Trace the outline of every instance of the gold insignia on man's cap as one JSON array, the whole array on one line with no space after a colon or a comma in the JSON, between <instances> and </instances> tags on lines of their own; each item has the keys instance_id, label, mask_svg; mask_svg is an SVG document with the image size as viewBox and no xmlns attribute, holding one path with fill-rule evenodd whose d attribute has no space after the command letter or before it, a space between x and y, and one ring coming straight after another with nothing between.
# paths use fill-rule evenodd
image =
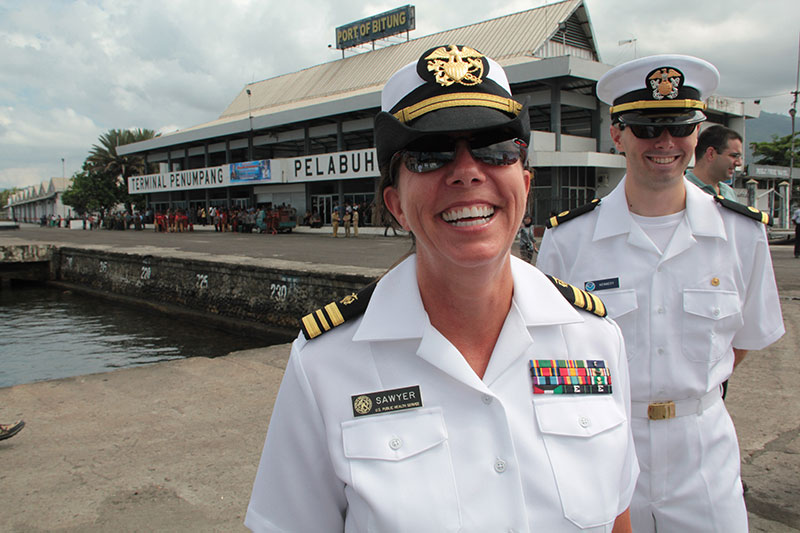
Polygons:
<instances>
[{"instance_id":1,"label":"gold insignia on man's cap","mask_svg":"<svg viewBox=\"0 0 800 533\"><path fill-rule=\"evenodd\" d=\"M459 49L458 45L450 45L437 48L426 57L428 71L433 72L437 83L446 87L456 83L466 86L478 85L483 81L484 73L484 55L470 47L465 46Z\"/></svg>"},{"instance_id":2,"label":"gold insignia on man's cap","mask_svg":"<svg viewBox=\"0 0 800 533\"><path fill-rule=\"evenodd\" d=\"M652 95L654 99L661 100L665 98L670 99L674 99L678 94L679 90L684 78L683 74L676 68L665 66L653 70L647 77L647 82L653 91Z\"/></svg>"}]
</instances>

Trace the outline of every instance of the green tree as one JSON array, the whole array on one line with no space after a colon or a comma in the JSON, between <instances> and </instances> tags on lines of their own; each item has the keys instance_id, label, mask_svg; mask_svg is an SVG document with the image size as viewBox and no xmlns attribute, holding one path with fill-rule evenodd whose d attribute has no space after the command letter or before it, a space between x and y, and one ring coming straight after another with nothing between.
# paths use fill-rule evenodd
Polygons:
<instances>
[{"instance_id":1,"label":"green tree","mask_svg":"<svg viewBox=\"0 0 800 533\"><path fill-rule=\"evenodd\" d=\"M772 135L772 141L750 143L757 164L789 167L791 158L791 134L780 138L776 135ZM794 163L794 167L800 167L800 132L795 132L794 147L795 152Z\"/></svg>"},{"instance_id":2,"label":"green tree","mask_svg":"<svg viewBox=\"0 0 800 533\"><path fill-rule=\"evenodd\" d=\"M14 188L8 189L0 190L0 209L4 208L7 205L9 197L17 192L18 190L15 186Z\"/></svg>"},{"instance_id":3,"label":"green tree","mask_svg":"<svg viewBox=\"0 0 800 533\"><path fill-rule=\"evenodd\" d=\"M121 202L121 195L117 176L109 172L100 171L87 160L83 163L82 170L73 174L71 185L64 193L62 197L63 203L72 207L77 213L82 214L93 211L110 211Z\"/></svg>"},{"instance_id":4,"label":"green tree","mask_svg":"<svg viewBox=\"0 0 800 533\"><path fill-rule=\"evenodd\" d=\"M63 202L81 213L98 210L110 210L119 204L125 204L130 210L130 204L141 203L141 195L132 196L128 194L127 177L147 173L148 169L143 157L132 155L120 155L117 150L120 146L153 138L158 135L152 130L146 129L120 130L113 129L100 136L97 144L92 145L89 155L85 161L80 172L74 174L72 184L63 197Z\"/></svg>"},{"instance_id":5,"label":"green tree","mask_svg":"<svg viewBox=\"0 0 800 533\"><path fill-rule=\"evenodd\" d=\"M126 178L135 175L146 174L144 159L140 156L118 154L117 150L120 146L153 138L157 135L155 131L147 129L122 130L112 129L99 137L98 144L93 144L87 159L97 170Z\"/></svg>"}]
</instances>

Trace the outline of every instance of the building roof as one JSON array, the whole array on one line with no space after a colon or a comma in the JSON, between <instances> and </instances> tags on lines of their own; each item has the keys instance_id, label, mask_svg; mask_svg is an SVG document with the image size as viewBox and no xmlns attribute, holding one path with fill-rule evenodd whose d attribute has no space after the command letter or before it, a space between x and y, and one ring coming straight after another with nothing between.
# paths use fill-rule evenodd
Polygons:
<instances>
[{"instance_id":1,"label":"building roof","mask_svg":"<svg viewBox=\"0 0 800 533\"><path fill-rule=\"evenodd\" d=\"M37 185L32 185L19 190L8 198L8 206L40 200L52 197L59 193L61 193L68 189L72 181L72 178L64 178L54 177L41 182Z\"/></svg>"},{"instance_id":2,"label":"building roof","mask_svg":"<svg viewBox=\"0 0 800 533\"><path fill-rule=\"evenodd\" d=\"M306 108L313 114L331 108L327 105L335 101L341 113L379 106L380 91L390 76L402 66L416 60L426 50L438 45L453 43L467 43L506 67L561 55L576 54L589 61L599 61L593 30L583 0L564 0L559 2L410 40L406 42L336 60L246 85L216 120L119 148L121 154L134 153L246 130L251 116L254 128L269 127L274 124L287 123L287 119L306 120L305 113L291 113ZM346 100L352 104L342 106Z\"/></svg>"},{"instance_id":3,"label":"building roof","mask_svg":"<svg viewBox=\"0 0 800 533\"><path fill-rule=\"evenodd\" d=\"M559 31L559 25L566 22L575 10L582 4L582 0L566 0L557 3L422 37L403 43L356 55L247 85L221 114L220 119L238 116L247 116L250 110L254 116L266 111L284 109L288 106L304 105L320 99L355 94L368 90L379 91L394 72L404 65L417 60L424 51L442 44L465 43L498 61L503 66L542 57L542 46ZM251 92L249 107L247 92L248 88ZM588 25L585 31L591 31Z\"/></svg>"}]
</instances>

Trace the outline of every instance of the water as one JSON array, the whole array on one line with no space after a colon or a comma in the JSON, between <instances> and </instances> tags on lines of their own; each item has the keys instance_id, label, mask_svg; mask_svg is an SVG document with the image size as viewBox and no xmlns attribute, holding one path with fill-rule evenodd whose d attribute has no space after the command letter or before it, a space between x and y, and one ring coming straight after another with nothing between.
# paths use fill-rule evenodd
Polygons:
<instances>
[{"instance_id":1,"label":"water","mask_svg":"<svg viewBox=\"0 0 800 533\"><path fill-rule=\"evenodd\" d=\"M14 286L0 290L0 387L106 371L194 356L215 357L239 350L259 347L287 341L279 338L273 339L254 338L213 329L206 325L177 319L166 314L133 307L69 291L38 285Z\"/></svg>"}]
</instances>

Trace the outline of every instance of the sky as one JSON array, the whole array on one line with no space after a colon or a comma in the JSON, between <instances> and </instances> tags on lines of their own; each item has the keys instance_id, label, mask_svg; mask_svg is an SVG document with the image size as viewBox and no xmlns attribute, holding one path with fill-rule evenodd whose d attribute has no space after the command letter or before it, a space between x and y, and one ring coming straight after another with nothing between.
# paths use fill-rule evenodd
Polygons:
<instances>
[{"instance_id":1,"label":"sky","mask_svg":"<svg viewBox=\"0 0 800 533\"><path fill-rule=\"evenodd\" d=\"M341 58L341 51L334 49L336 27L401 6L405 3L363 0L57 0L0 0L0 188L23 187L77 172L100 135L111 129L146 128L165 133L215 120L246 84ZM613 65L650 54L673 53L696 55L717 65L723 80L716 94L743 100L761 100L762 110L788 115L796 82L800 33L800 3L796 0L669 0L586 0L602 62ZM546 0L510 0L488 9L486 0L462 0L458 3L420 0L416 5L416 28L410 35L414 38L551 3Z\"/></svg>"}]
</instances>

